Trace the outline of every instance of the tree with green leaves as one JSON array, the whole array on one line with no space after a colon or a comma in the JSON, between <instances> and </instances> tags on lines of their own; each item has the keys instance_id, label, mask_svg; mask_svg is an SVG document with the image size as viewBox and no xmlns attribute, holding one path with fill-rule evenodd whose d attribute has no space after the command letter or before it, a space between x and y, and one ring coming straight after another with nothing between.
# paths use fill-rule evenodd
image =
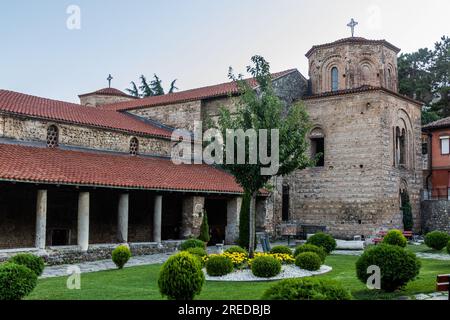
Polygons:
<instances>
[{"instance_id":1,"label":"tree with green leaves","mask_svg":"<svg viewBox=\"0 0 450 320\"><path fill-rule=\"evenodd\" d=\"M145 76L141 75L139 79L140 83L139 87L133 80L131 83L131 88L127 88L126 91L132 96L139 98L143 98L147 97L164 95L165 92L162 86L162 81L155 73L153 79L149 82ZM177 89L176 84L177 78L171 82L171 84L168 93L174 93Z\"/></svg>"},{"instance_id":2,"label":"tree with green leaves","mask_svg":"<svg viewBox=\"0 0 450 320\"><path fill-rule=\"evenodd\" d=\"M309 118L302 103L298 103L292 106L286 111L285 105L276 95L273 89L269 63L262 57L256 55L251 58L252 65L247 67L247 71L256 81L258 86L256 91L240 74L237 78L230 67L229 76L238 86L240 94L236 112L232 114L228 108L222 107L216 127L225 138L230 131L236 131L246 132L253 129L256 133L257 144L246 143L236 137L232 139L223 139L223 154L227 161L222 164L223 168L232 174L245 191L251 196L249 216L249 254L253 255L255 244L256 198L259 191L268 185L273 176L286 175L297 169L303 169L313 164L308 153L309 145L306 138L311 126ZM260 157L258 162L246 161L256 154L267 154L269 150L278 150L277 172L271 172L273 163L264 164ZM233 151L244 147L246 160L243 164L237 159L238 155ZM261 150L261 141L267 142L267 150ZM233 150L231 155L229 150ZM272 159L275 154L271 154ZM233 158L231 162L227 160Z\"/></svg>"},{"instance_id":3,"label":"tree with green leaves","mask_svg":"<svg viewBox=\"0 0 450 320\"><path fill-rule=\"evenodd\" d=\"M422 123L425 124L435 121L441 118L450 116L450 37L443 36L440 41L436 42L432 50L425 48L420 49L416 52L404 54L400 55L398 60L399 78L399 92L410 97L424 102L425 106L422 111Z\"/></svg>"}]
</instances>

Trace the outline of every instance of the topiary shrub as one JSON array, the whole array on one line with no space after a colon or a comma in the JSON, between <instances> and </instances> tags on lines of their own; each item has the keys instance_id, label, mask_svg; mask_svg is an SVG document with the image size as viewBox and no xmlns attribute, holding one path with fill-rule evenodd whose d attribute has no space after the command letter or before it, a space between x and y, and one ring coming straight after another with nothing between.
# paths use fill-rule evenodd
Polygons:
<instances>
[{"instance_id":1,"label":"topiary shrub","mask_svg":"<svg viewBox=\"0 0 450 320\"><path fill-rule=\"evenodd\" d=\"M225 256L221 255L211 255L208 260L207 260L205 265L206 267L207 274L211 276L222 276L232 272L234 269L233 263L231 259Z\"/></svg>"},{"instance_id":2,"label":"topiary shrub","mask_svg":"<svg viewBox=\"0 0 450 320\"><path fill-rule=\"evenodd\" d=\"M356 262L356 268L357 276L364 284L371 275L372 274L367 273L368 267L374 265L379 267L381 272L381 289L382 289L388 292L392 292L402 287L415 278L419 274L421 263L414 253L398 246L385 244L380 244L366 249Z\"/></svg>"},{"instance_id":3,"label":"topiary shrub","mask_svg":"<svg viewBox=\"0 0 450 320\"><path fill-rule=\"evenodd\" d=\"M264 295L262 296L262 300L351 300L352 297L349 291L343 288L343 287L339 282L331 280L311 278L301 278L299 279L290 279L282 280L265 291Z\"/></svg>"},{"instance_id":4,"label":"topiary shrub","mask_svg":"<svg viewBox=\"0 0 450 320\"><path fill-rule=\"evenodd\" d=\"M428 233L427 233L424 240L425 240L425 244L429 247L436 250L442 250L447 244L450 239L449 235L447 233L439 231L433 231Z\"/></svg>"},{"instance_id":5,"label":"topiary shrub","mask_svg":"<svg viewBox=\"0 0 450 320\"><path fill-rule=\"evenodd\" d=\"M267 278L273 277L277 275L281 272L281 262L274 257L270 256L261 256L253 259L251 263L251 270L254 275L258 277Z\"/></svg>"},{"instance_id":6,"label":"topiary shrub","mask_svg":"<svg viewBox=\"0 0 450 320\"><path fill-rule=\"evenodd\" d=\"M205 279L203 271L197 258L187 252L181 252L170 257L163 265L159 275L158 284L161 294L171 300L193 300L193 298L201 292Z\"/></svg>"},{"instance_id":7,"label":"topiary shrub","mask_svg":"<svg viewBox=\"0 0 450 320\"><path fill-rule=\"evenodd\" d=\"M131 257L131 253L130 248L126 245L118 245L112 252L112 260L118 268L118 269L122 269L129 260Z\"/></svg>"},{"instance_id":8,"label":"topiary shrub","mask_svg":"<svg viewBox=\"0 0 450 320\"><path fill-rule=\"evenodd\" d=\"M34 272L38 277L42 274L43 271L45 266L43 258L27 253L21 253L23 254L18 254L10 258L8 261L9 262L24 266L28 268Z\"/></svg>"},{"instance_id":9,"label":"topiary shrub","mask_svg":"<svg viewBox=\"0 0 450 320\"><path fill-rule=\"evenodd\" d=\"M322 231L311 236L306 242L308 244L312 244L321 247L325 250L327 254L331 253L336 247L336 242L334 238L331 235L323 233Z\"/></svg>"},{"instance_id":10,"label":"topiary shrub","mask_svg":"<svg viewBox=\"0 0 450 320\"><path fill-rule=\"evenodd\" d=\"M206 243L208 243L210 240L210 232L209 228L208 217L206 211L203 212L203 216L202 223L200 229L200 234L198 238L200 240Z\"/></svg>"},{"instance_id":11,"label":"topiary shrub","mask_svg":"<svg viewBox=\"0 0 450 320\"><path fill-rule=\"evenodd\" d=\"M382 243L386 244L395 245L405 248L407 244L407 240L405 236L403 235L401 231L397 230L393 229L395 230L390 230L384 237Z\"/></svg>"},{"instance_id":12,"label":"topiary shrub","mask_svg":"<svg viewBox=\"0 0 450 320\"><path fill-rule=\"evenodd\" d=\"M317 245L307 244L303 244L305 245L298 246L295 251L294 253L294 257L296 257L300 254L306 252L313 252L317 254L321 259L322 264L324 263L327 256L327 254L325 250L321 247L315 246Z\"/></svg>"},{"instance_id":13,"label":"topiary shrub","mask_svg":"<svg viewBox=\"0 0 450 320\"><path fill-rule=\"evenodd\" d=\"M292 251L289 247L281 245L277 246L274 246L270 251L270 253L275 254L287 254L292 255Z\"/></svg>"},{"instance_id":14,"label":"topiary shrub","mask_svg":"<svg viewBox=\"0 0 450 320\"><path fill-rule=\"evenodd\" d=\"M204 249L206 246L205 242L201 240L197 239L189 239L181 243L180 247L181 251L184 251L188 249L189 248L199 247Z\"/></svg>"},{"instance_id":15,"label":"topiary shrub","mask_svg":"<svg viewBox=\"0 0 450 320\"><path fill-rule=\"evenodd\" d=\"M248 255L248 254L247 250L239 246L232 246L224 251L227 253L241 253L246 255L247 257Z\"/></svg>"},{"instance_id":16,"label":"topiary shrub","mask_svg":"<svg viewBox=\"0 0 450 320\"><path fill-rule=\"evenodd\" d=\"M198 258L200 263L203 268L204 264L204 260L203 259L206 255L207 257L207 251L203 248L196 247L194 248L189 248L185 251L191 254L197 258Z\"/></svg>"},{"instance_id":17,"label":"topiary shrub","mask_svg":"<svg viewBox=\"0 0 450 320\"><path fill-rule=\"evenodd\" d=\"M37 283L37 277L36 272L32 270L25 266L10 262L0 264L0 300L19 300L23 298L31 293L35 287Z\"/></svg>"},{"instance_id":18,"label":"topiary shrub","mask_svg":"<svg viewBox=\"0 0 450 320\"><path fill-rule=\"evenodd\" d=\"M295 264L302 269L304 269L310 271L315 271L319 270L322 263L322 261L318 254L313 252L303 252L298 255L295 260Z\"/></svg>"}]
</instances>

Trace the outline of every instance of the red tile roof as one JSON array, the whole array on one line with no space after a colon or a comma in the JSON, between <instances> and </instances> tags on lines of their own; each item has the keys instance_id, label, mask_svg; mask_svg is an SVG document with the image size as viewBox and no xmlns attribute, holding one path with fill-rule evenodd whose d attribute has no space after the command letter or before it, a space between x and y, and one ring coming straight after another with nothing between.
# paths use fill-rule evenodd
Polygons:
<instances>
[{"instance_id":1,"label":"red tile roof","mask_svg":"<svg viewBox=\"0 0 450 320\"><path fill-rule=\"evenodd\" d=\"M424 103L421 102L387 89L383 87L366 86L362 86L357 88L347 89L335 91L331 91L313 95L305 96L301 99L306 100L310 100L329 97L358 93L372 91L383 91L405 100L406 100L417 105L422 106Z\"/></svg>"},{"instance_id":2,"label":"red tile roof","mask_svg":"<svg viewBox=\"0 0 450 320\"><path fill-rule=\"evenodd\" d=\"M90 95L102 95L117 96L126 97L132 99L138 99L137 97L131 96L122 91L119 90L114 88L105 88L92 92L88 93L79 95L79 97L82 97Z\"/></svg>"},{"instance_id":3,"label":"red tile roof","mask_svg":"<svg viewBox=\"0 0 450 320\"><path fill-rule=\"evenodd\" d=\"M160 96L156 96L130 101L116 103L107 105L99 106L99 108L106 110L124 111L128 110L144 108L156 106L167 105L176 103L180 103L198 100L226 96L232 94L237 94L239 90L234 81L221 84L198 88ZM294 72L298 72L297 69L291 69L284 71L272 74L274 80ZM251 79L247 79L248 83L253 87L257 86L257 81L253 78Z\"/></svg>"},{"instance_id":4,"label":"red tile roof","mask_svg":"<svg viewBox=\"0 0 450 320\"><path fill-rule=\"evenodd\" d=\"M348 37L350 38L345 38L337 40L333 42L314 46L306 53L306 57L309 58L312 54L314 52L318 49L332 47L341 44L353 43L354 44L362 44L379 45L383 45L391 49L397 53L401 51L402 50L387 41L383 39L384 40L371 40L360 37Z\"/></svg>"},{"instance_id":5,"label":"red tile roof","mask_svg":"<svg viewBox=\"0 0 450 320\"><path fill-rule=\"evenodd\" d=\"M424 126L423 125L423 129L426 131L429 131L430 129L449 128L450 128L450 117L448 117L430 123Z\"/></svg>"},{"instance_id":6,"label":"red tile roof","mask_svg":"<svg viewBox=\"0 0 450 320\"><path fill-rule=\"evenodd\" d=\"M175 165L169 159L101 153L45 148L8 144L0 144L0 180L7 181L92 186L119 187L126 189L140 188L140 189L230 193L241 194L243 189L235 182L234 177L223 171L207 165Z\"/></svg>"},{"instance_id":7,"label":"red tile roof","mask_svg":"<svg viewBox=\"0 0 450 320\"><path fill-rule=\"evenodd\" d=\"M76 124L93 126L108 129L130 132L136 134L150 135L168 138L172 137L170 131L150 124L125 114L118 112L83 106L76 104L48 99L5 90L0 90L0 112L5 112L14 114L72 123Z\"/></svg>"}]
</instances>

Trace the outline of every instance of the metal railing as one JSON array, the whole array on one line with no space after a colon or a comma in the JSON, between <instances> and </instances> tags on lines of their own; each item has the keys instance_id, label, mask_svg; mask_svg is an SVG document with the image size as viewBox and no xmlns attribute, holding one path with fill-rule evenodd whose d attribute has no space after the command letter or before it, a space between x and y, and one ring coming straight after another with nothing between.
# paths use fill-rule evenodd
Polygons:
<instances>
[{"instance_id":1,"label":"metal railing","mask_svg":"<svg viewBox=\"0 0 450 320\"><path fill-rule=\"evenodd\" d=\"M450 202L450 188L432 188L434 189L422 190L422 200L449 200Z\"/></svg>"}]
</instances>

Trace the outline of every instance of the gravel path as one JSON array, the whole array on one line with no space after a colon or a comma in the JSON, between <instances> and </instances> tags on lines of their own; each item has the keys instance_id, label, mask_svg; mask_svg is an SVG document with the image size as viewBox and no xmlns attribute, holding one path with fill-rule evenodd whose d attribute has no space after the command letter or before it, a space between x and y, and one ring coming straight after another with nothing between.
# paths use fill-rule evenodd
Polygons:
<instances>
[{"instance_id":1,"label":"gravel path","mask_svg":"<svg viewBox=\"0 0 450 320\"><path fill-rule=\"evenodd\" d=\"M282 265L282 271L277 276L269 278L263 278L257 277L252 274L251 270L248 269L240 270L223 276L215 277L208 276L204 268L205 278L208 281L265 281L269 281L285 279L292 278L298 278L311 276L324 274L330 272L333 268L328 266L322 265L319 271L310 271L304 270L292 265Z\"/></svg>"},{"instance_id":2,"label":"gravel path","mask_svg":"<svg viewBox=\"0 0 450 320\"><path fill-rule=\"evenodd\" d=\"M417 257L424 259L431 259L447 261L450 260L450 254L436 253L425 253L420 252L416 253ZM336 250L331 253L334 255L344 255L359 256L364 252L361 250Z\"/></svg>"},{"instance_id":3,"label":"gravel path","mask_svg":"<svg viewBox=\"0 0 450 320\"><path fill-rule=\"evenodd\" d=\"M107 270L116 269L115 264L110 260L99 260L101 261L87 262L77 264L69 265L47 266L44 270L43 275L39 278L49 278L54 277L67 276L67 271L69 266L78 266L82 273L94 272L99 271ZM132 257L126 265L125 268L130 267L155 264L160 264L166 261L173 253L164 253L162 254L157 254L141 256Z\"/></svg>"}]
</instances>

